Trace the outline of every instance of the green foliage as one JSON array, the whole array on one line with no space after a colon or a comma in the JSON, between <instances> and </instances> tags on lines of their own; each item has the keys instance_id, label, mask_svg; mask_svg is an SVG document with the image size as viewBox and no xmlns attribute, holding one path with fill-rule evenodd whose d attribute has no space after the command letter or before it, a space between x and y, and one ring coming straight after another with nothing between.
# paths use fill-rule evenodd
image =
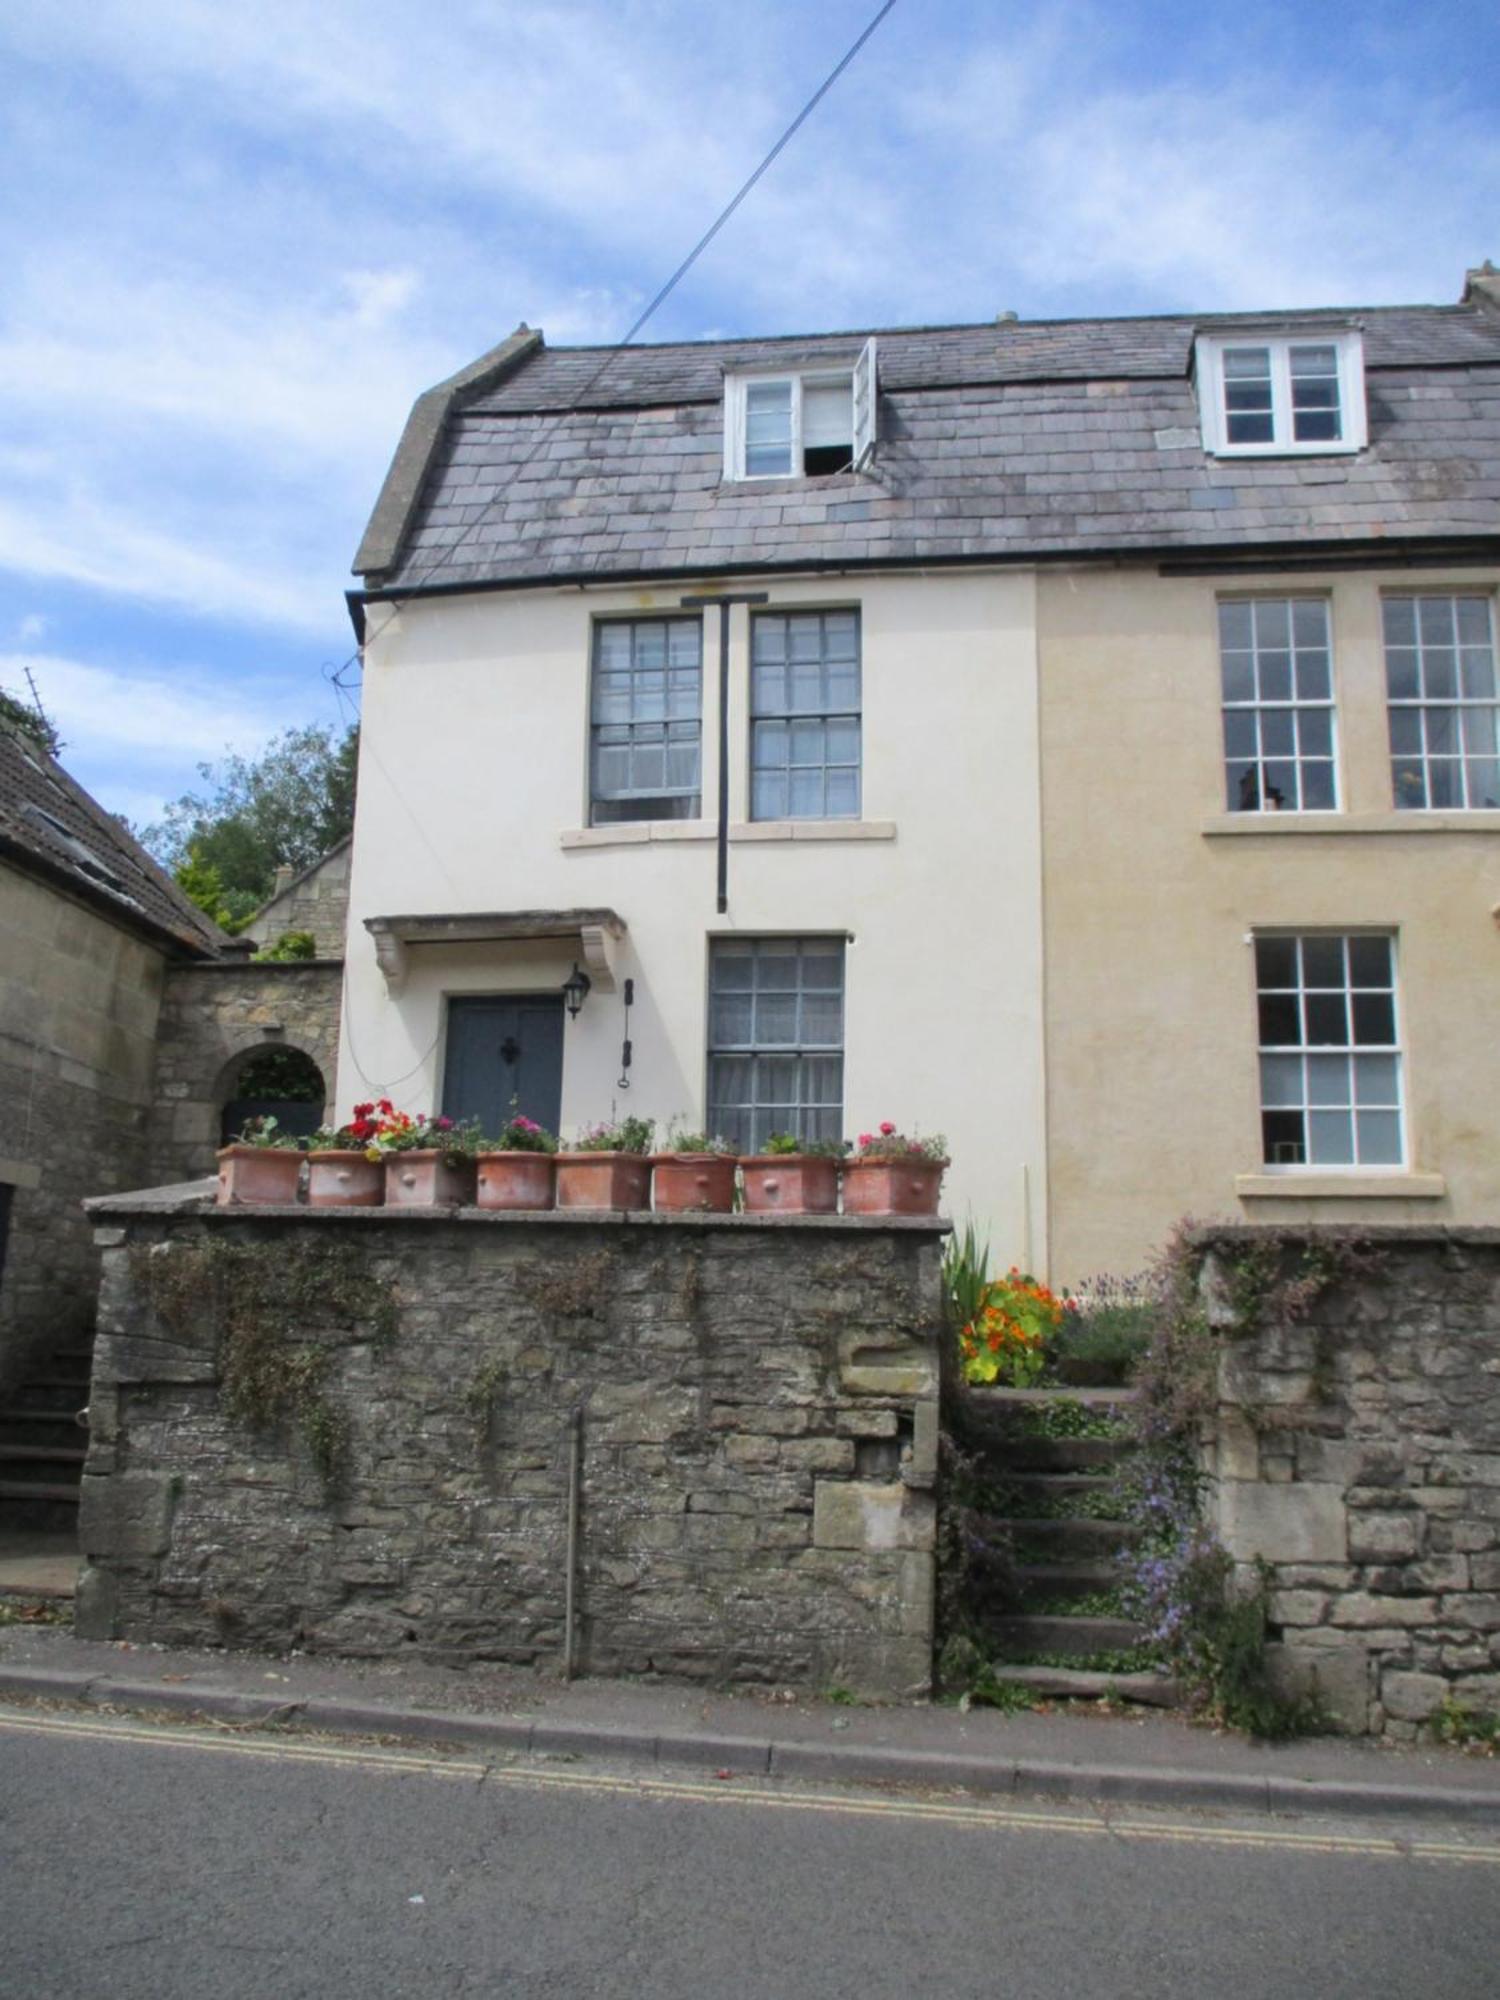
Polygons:
<instances>
[{"instance_id":1,"label":"green foliage","mask_svg":"<svg viewBox=\"0 0 1500 2000\"><path fill-rule=\"evenodd\" d=\"M352 829L358 733L353 727L339 740L328 726L286 730L253 762L234 754L219 764L198 766L205 790L187 793L167 807L162 820L139 834L144 845L172 873L192 900L227 929L238 929L272 895L278 866L307 869Z\"/></svg>"},{"instance_id":2,"label":"green foliage","mask_svg":"<svg viewBox=\"0 0 1500 2000\"><path fill-rule=\"evenodd\" d=\"M1438 1740L1490 1757L1500 1756L1500 1715L1484 1711L1450 1694L1444 1698L1428 1726Z\"/></svg>"},{"instance_id":3,"label":"green foliage","mask_svg":"<svg viewBox=\"0 0 1500 2000\"><path fill-rule=\"evenodd\" d=\"M960 1231L955 1231L945 1247L942 1264L943 1293L952 1327L955 1334L978 1315L989 1280L989 1252L987 1240L979 1237L971 1217Z\"/></svg>"},{"instance_id":4,"label":"green foliage","mask_svg":"<svg viewBox=\"0 0 1500 2000\"><path fill-rule=\"evenodd\" d=\"M323 1102L325 1095L325 1082L316 1063L302 1051L279 1045L269 1045L258 1050L245 1061L234 1079L233 1094L239 1100L275 1100L305 1102Z\"/></svg>"},{"instance_id":5,"label":"green foliage","mask_svg":"<svg viewBox=\"0 0 1500 2000\"><path fill-rule=\"evenodd\" d=\"M789 1133L773 1133L767 1138L763 1150L766 1155L780 1156L824 1157L842 1159L850 1150L850 1142L844 1139L804 1139Z\"/></svg>"},{"instance_id":6,"label":"green foliage","mask_svg":"<svg viewBox=\"0 0 1500 2000\"><path fill-rule=\"evenodd\" d=\"M55 726L40 706L0 688L0 726L8 726L32 744L54 758L58 756L63 746Z\"/></svg>"},{"instance_id":7,"label":"green foliage","mask_svg":"<svg viewBox=\"0 0 1500 2000\"><path fill-rule=\"evenodd\" d=\"M1033 1403L1013 1405L1007 1413L1007 1428L1020 1436L1057 1439L1115 1439L1126 1435L1128 1426L1119 1407L1107 1403L1093 1404L1063 1395L1050 1395Z\"/></svg>"},{"instance_id":8,"label":"green foliage","mask_svg":"<svg viewBox=\"0 0 1500 2000\"><path fill-rule=\"evenodd\" d=\"M653 1120L635 1116L628 1116L622 1119L599 1124L586 1128L574 1139L572 1149L581 1152L624 1152L643 1155L651 1152L655 1128Z\"/></svg>"},{"instance_id":9,"label":"green foliage","mask_svg":"<svg viewBox=\"0 0 1500 2000\"><path fill-rule=\"evenodd\" d=\"M174 1330L186 1334L206 1312L216 1328L221 1410L228 1419L260 1430L294 1420L326 1489L334 1490L340 1481L348 1450L348 1418L330 1402L325 1389L334 1347L329 1328L364 1327L372 1344L382 1346L394 1336L399 1312L392 1286L368 1272L367 1261L354 1246L234 1242L214 1237L151 1249L141 1244L131 1252L132 1271L158 1315Z\"/></svg>"},{"instance_id":10,"label":"green foliage","mask_svg":"<svg viewBox=\"0 0 1500 2000\"><path fill-rule=\"evenodd\" d=\"M708 1155L734 1157L734 1149L729 1142L700 1131L680 1131L670 1126L660 1149L663 1153L679 1155Z\"/></svg>"},{"instance_id":11,"label":"green foliage","mask_svg":"<svg viewBox=\"0 0 1500 2000\"><path fill-rule=\"evenodd\" d=\"M264 946L254 954L253 963L286 963L311 961L317 957L316 940L313 933L305 931L285 931L272 943Z\"/></svg>"},{"instance_id":12,"label":"green foliage","mask_svg":"<svg viewBox=\"0 0 1500 2000\"><path fill-rule=\"evenodd\" d=\"M1084 1302L1064 1317L1051 1347L1048 1370L1060 1380L1078 1386L1121 1386L1130 1379L1133 1369L1150 1344L1155 1309L1146 1302L1105 1303Z\"/></svg>"}]
</instances>

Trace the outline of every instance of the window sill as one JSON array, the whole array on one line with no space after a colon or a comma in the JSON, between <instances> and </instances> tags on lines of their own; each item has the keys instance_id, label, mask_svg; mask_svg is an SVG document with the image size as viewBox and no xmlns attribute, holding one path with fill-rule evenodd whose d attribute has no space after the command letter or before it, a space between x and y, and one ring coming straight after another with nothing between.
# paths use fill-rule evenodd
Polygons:
<instances>
[{"instance_id":1,"label":"window sill","mask_svg":"<svg viewBox=\"0 0 1500 2000\"><path fill-rule=\"evenodd\" d=\"M1235 1192L1241 1200L1372 1199L1440 1199L1448 1193L1445 1177L1437 1173L1395 1170L1386 1172L1372 1170L1364 1172L1314 1169L1242 1174L1235 1178Z\"/></svg>"},{"instance_id":2,"label":"window sill","mask_svg":"<svg viewBox=\"0 0 1500 2000\"><path fill-rule=\"evenodd\" d=\"M1199 826L1203 837L1386 834L1500 834L1500 811L1480 809L1458 811L1441 809L1368 812L1262 812L1222 813L1205 817Z\"/></svg>"},{"instance_id":3,"label":"window sill","mask_svg":"<svg viewBox=\"0 0 1500 2000\"><path fill-rule=\"evenodd\" d=\"M898 836L895 822L883 820L836 820L783 820L730 824L729 835L731 842L750 844L779 841L851 842L893 840Z\"/></svg>"},{"instance_id":4,"label":"window sill","mask_svg":"<svg viewBox=\"0 0 1500 2000\"><path fill-rule=\"evenodd\" d=\"M731 845L787 841L838 842L892 841L898 836L895 821L858 820L808 821L733 823L728 830ZM717 831L710 822L700 821L627 822L615 825L563 830L558 837L563 850L607 848L660 843L712 843Z\"/></svg>"},{"instance_id":5,"label":"window sill","mask_svg":"<svg viewBox=\"0 0 1500 2000\"><path fill-rule=\"evenodd\" d=\"M700 819L689 821L636 821L561 831L558 844L564 849L587 848L606 848L663 842L711 842L715 837L715 830L709 822Z\"/></svg>"}]
</instances>

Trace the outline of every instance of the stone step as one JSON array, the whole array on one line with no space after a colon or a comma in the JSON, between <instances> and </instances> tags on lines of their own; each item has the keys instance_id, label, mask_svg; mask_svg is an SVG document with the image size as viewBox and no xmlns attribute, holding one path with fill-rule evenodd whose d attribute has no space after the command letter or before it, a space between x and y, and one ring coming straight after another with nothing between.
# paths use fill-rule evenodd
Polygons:
<instances>
[{"instance_id":1,"label":"stone step","mask_svg":"<svg viewBox=\"0 0 1500 2000\"><path fill-rule=\"evenodd\" d=\"M1020 1472L1086 1472L1092 1469L1114 1469L1128 1459L1136 1448L1129 1439L1085 1438L1061 1438L1017 1436L994 1449L991 1468L998 1477L1012 1470Z\"/></svg>"},{"instance_id":2,"label":"stone step","mask_svg":"<svg viewBox=\"0 0 1500 2000\"><path fill-rule=\"evenodd\" d=\"M0 1469L29 1464L67 1465L81 1468L87 1455L87 1447L74 1442L65 1446L41 1443L0 1444Z\"/></svg>"},{"instance_id":3,"label":"stone step","mask_svg":"<svg viewBox=\"0 0 1500 2000\"><path fill-rule=\"evenodd\" d=\"M53 1482L0 1478L0 1501L33 1502L47 1502L62 1506L77 1507L79 1499L78 1485Z\"/></svg>"},{"instance_id":4,"label":"stone step","mask_svg":"<svg viewBox=\"0 0 1500 2000\"><path fill-rule=\"evenodd\" d=\"M1128 1411L1139 1401L1139 1391L1123 1387L1068 1387L1021 1389L999 1386L969 1386L963 1392L976 1408L996 1410L1026 1410L1057 1403L1077 1403L1094 1410L1115 1406Z\"/></svg>"},{"instance_id":5,"label":"stone step","mask_svg":"<svg viewBox=\"0 0 1500 2000\"><path fill-rule=\"evenodd\" d=\"M1112 1520L1102 1521L1083 1519L1039 1519L1010 1514L1004 1517L982 1517L1007 1530L1015 1541L1041 1551L1041 1556L1023 1552L1023 1561L1088 1560L1108 1559L1121 1547L1131 1545L1141 1538L1143 1531L1139 1524Z\"/></svg>"},{"instance_id":6,"label":"stone step","mask_svg":"<svg viewBox=\"0 0 1500 2000\"><path fill-rule=\"evenodd\" d=\"M63 1378L49 1376L35 1378L17 1387L7 1399L7 1410L65 1410L70 1413L85 1406L89 1396L88 1381L76 1382Z\"/></svg>"},{"instance_id":7,"label":"stone step","mask_svg":"<svg viewBox=\"0 0 1500 2000\"><path fill-rule=\"evenodd\" d=\"M1086 1657L1096 1653L1125 1651L1145 1642L1145 1630L1133 1620L1114 1617L1071 1617L1060 1614L1027 1615L1015 1614L986 1619L985 1635L998 1649L1022 1655L1044 1653Z\"/></svg>"},{"instance_id":8,"label":"stone step","mask_svg":"<svg viewBox=\"0 0 1500 2000\"><path fill-rule=\"evenodd\" d=\"M52 1443L77 1446L86 1442L87 1431L77 1424L72 1413L61 1411L20 1411L0 1409L0 1454L8 1444Z\"/></svg>"},{"instance_id":9,"label":"stone step","mask_svg":"<svg viewBox=\"0 0 1500 2000\"><path fill-rule=\"evenodd\" d=\"M1081 1595L1114 1588L1120 1580L1114 1562L1083 1562L1074 1563L1024 1564L1017 1566L1015 1573L1020 1589L1027 1597Z\"/></svg>"},{"instance_id":10,"label":"stone step","mask_svg":"<svg viewBox=\"0 0 1500 2000\"><path fill-rule=\"evenodd\" d=\"M1082 1700L1119 1699L1160 1708L1177 1706L1180 1693L1172 1677L1149 1672L1116 1674L1090 1669L996 1663L992 1669L997 1680L1027 1689L1038 1696Z\"/></svg>"}]
</instances>

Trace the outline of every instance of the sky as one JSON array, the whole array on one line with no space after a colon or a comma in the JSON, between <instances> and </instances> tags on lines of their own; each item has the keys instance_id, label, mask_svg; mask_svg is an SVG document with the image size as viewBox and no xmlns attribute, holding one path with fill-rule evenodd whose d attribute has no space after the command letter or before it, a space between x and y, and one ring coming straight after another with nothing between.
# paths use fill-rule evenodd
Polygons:
<instances>
[{"instance_id":1,"label":"sky","mask_svg":"<svg viewBox=\"0 0 1500 2000\"><path fill-rule=\"evenodd\" d=\"M351 719L356 698L330 685L355 644L344 604L351 559L413 398L527 321L555 344L617 340L878 9L868 0L267 0L5 0L0 28L0 686L23 693L27 668L65 740L64 763L109 808L145 825L229 749L252 756L283 729ZM893 12L642 336L643 340L1076 315L1457 300L1466 268L1500 252L1500 10L1489 0L1232 5L1216 0L898 0Z\"/></svg>"}]
</instances>

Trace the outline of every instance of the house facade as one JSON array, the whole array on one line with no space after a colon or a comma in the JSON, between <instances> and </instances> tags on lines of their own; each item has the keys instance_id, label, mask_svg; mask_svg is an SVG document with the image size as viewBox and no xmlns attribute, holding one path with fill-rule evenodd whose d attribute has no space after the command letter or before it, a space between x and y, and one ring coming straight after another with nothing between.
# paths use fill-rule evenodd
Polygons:
<instances>
[{"instance_id":1,"label":"house facade","mask_svg":"<svg viewBox=\"0 0 1500 2000\"><path fill-rule=\"evenodd\" d=\"M1068 1282L1139 1263L1179 1216L1486 1221L1495 1215L1500 867L1495 591L1500 578L1500 278L1484 268L1454 306L980 326L608 350L550 349L528 328L417 402L357 559L365 700L337 1108L377 1093L498 1124L511 1104L563 1129L630 1111L759 1146L772 1131L851 1136L887 1118L950 1140L949 1209L976 1218L996 1254Z\"/></svg>"}]
</instances>

